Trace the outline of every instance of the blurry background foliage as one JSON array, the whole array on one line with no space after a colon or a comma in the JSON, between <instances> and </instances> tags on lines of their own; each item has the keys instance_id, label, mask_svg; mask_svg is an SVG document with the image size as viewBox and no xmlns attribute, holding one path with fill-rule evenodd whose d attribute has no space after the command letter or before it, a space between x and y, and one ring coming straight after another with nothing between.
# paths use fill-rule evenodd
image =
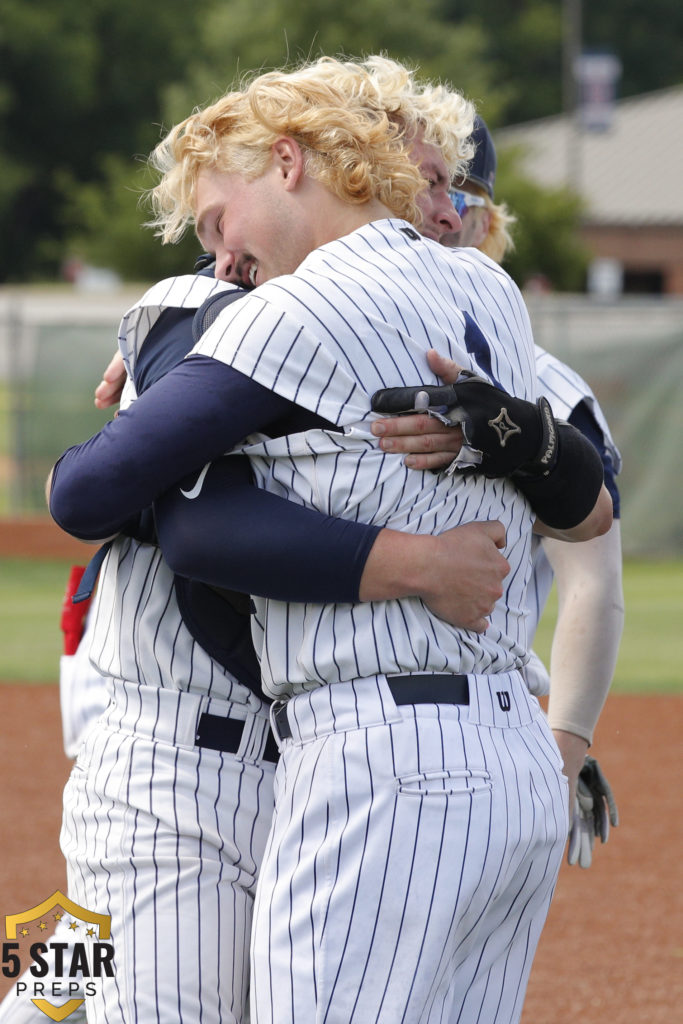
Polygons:
<instances>
[{"instance_id":1,"label":"blurry background foliage","mask_svg":"<svg viewBox=\"0 0 683 1024\"><path fill-rule=\"evenodd\" d=\"M493 129L562 111L562 3L538 0L390 0L264 0L256 6L246 0L97 0L3 0L0 24L0 282L56 281L69 258L115 269L124 280L152 280L187 268L198 248L192 239L165 249L141 225L146 215L139 205L140 190L148 183L144 161L163 131L197 105L216 99L240 73L328 53L352 56L381 52L416 65L425 76L449 81L474 101ZM683 64L683 4L672 0L603 0L599 5L583 5L583 44L611 49L623 64L621 97L680 83ZM545 273L557 290L574 290L585 270L586 258L574 239L580 213L576 198L566 193L545 193L520 180L512 161L501 165L497 190L524 223L508 268L516 279L543 261Z\"/></svg>"}]
</instances>

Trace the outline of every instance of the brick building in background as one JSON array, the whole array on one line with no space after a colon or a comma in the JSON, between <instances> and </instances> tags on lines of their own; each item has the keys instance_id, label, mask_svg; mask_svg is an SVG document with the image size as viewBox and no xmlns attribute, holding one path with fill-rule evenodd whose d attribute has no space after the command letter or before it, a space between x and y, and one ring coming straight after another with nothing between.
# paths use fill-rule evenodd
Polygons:
<instances>
[{"instance_id":1,"label":"brick building in background","mask_svg":"<svg viewBox=\"0 0 683 1024\"><path fill-rule=\"evenodd\" d=\"M683 85L615 102L609 124L600 130L581 128L577 119L562 115L497 130L494 136L500 151L512 146L523 154L519 166L531 180L547 188L570 187L580 194L586 206L581 234L594 258L588 273L588 291L609 296L621 294L683 295Z\"/></svg>"}]
</instances>

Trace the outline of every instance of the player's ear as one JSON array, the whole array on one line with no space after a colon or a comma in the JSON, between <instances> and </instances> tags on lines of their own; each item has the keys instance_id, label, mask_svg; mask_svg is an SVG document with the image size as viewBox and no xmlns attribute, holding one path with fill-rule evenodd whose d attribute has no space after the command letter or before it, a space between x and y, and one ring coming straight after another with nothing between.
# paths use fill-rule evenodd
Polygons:
<instances>
[{"instance_id":1,"label":"player's ear","mask_svg":"<svg viewBox=\"0 0 683 1024\"><path fill-rule=\"evenodd\" d=\"M284 184L287 190L292 190L301 179L304 173L304 160L302 151L298 143L293 138L286 136L281 136L273 144L271 149L274 166L279 170Z\"/></svg>"}]
</instances>

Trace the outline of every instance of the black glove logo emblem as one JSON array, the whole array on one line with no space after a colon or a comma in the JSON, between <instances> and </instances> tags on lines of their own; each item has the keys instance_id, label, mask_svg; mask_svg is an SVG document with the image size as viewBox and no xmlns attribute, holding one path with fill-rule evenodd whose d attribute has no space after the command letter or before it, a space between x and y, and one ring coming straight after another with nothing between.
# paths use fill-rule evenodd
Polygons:
<instances>
[{"instance_id":1,"label":"black glove logo emblem","mask_svg":"<svg viewBox=\"0 0 683 1024\"><path fill-rule=\"evenodd\" d=\"M498 437L500 446L505 447L507 440L512 436L516 434L521 434L521 428L511 420L505 407L501 407L499 414L497 417L488 421L488 425L495 430Z\"/></svg>"}]
</instances>

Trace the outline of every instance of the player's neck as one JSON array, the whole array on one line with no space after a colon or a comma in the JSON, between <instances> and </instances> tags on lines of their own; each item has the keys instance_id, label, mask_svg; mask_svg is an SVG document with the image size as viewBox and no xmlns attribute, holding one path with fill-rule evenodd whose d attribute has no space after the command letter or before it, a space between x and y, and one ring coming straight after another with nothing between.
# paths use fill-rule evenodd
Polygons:
<instances>
[{"instance_id":1,"label":"player's neck","mask_svg":"<svg viewBox=\"0 0 683 1024\"><path fill-rule=\"evenodd\" d=\"M349 234L375 221L390 218L394 216L387 206L376 200L356 206L343 202L340 207L332 208L330 212L331 216L324 222L320 222L319 245L325 244Z\"/></svg>"}]
</instances>

